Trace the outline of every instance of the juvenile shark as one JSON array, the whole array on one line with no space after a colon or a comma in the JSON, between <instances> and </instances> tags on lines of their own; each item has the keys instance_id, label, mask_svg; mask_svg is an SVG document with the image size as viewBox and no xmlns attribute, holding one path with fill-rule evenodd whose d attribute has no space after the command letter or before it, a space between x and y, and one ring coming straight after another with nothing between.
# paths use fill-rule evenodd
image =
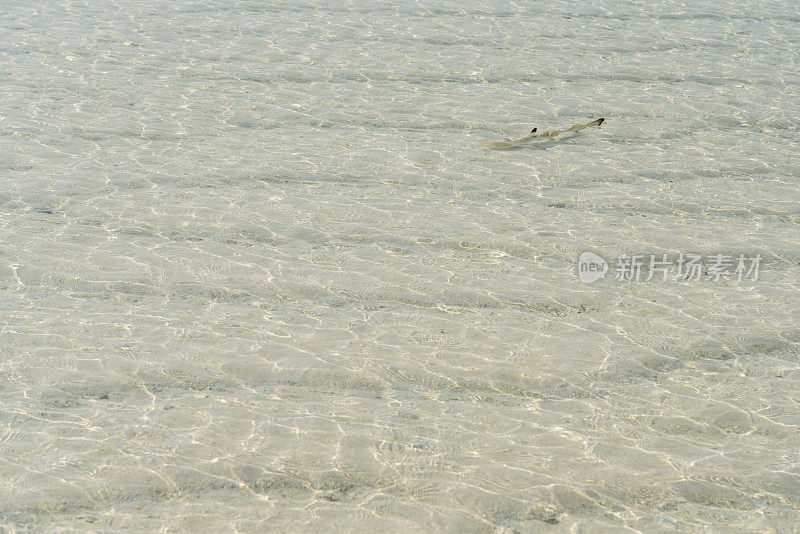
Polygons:
<instances>
[{"instance_id":1,"label":"juvenile shark","mask_svg":"<svg viewBox=\"0 0 800 534\"><path fill-rule=\"evenodd\" d=\"M553 139L565 139L573 136L578 132L590 126L599 126L604 122L605 118L601 118L585 124L576 124L565 130L552 130L539 133L537 128L533 128L529 134L523 137L516 139L506 139L502 141L493 141L482 143L481 146L501 150L506 150L520 148L529 148L545 150L546 147L530 143L537 141L545 141Z\"/></svg>"}]
</instances>

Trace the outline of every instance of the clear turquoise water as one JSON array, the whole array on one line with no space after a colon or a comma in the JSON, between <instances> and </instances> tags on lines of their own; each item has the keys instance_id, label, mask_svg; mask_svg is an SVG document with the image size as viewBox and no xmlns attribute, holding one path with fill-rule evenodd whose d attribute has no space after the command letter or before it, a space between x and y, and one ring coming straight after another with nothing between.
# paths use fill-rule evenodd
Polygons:
<instances>
[{"instance_id":1,"label":"clear turquoise water","mask_svg":"<svg viewBox=\"0 0 800 534\"><path fill-rule=\"evenodd\" d=\"M572 532L622 530L793 531L800 520L800 163L800 17L793 2L384 2L5 2L0 15L0 476L0 524L12 530L345 531ZM610 257L638 253L760 253L764 258L757 282L579 283L576 258L588 249ZM600 118L607 124L546 150L485 151L479 143Z\"/></svg>"}]
</instances>

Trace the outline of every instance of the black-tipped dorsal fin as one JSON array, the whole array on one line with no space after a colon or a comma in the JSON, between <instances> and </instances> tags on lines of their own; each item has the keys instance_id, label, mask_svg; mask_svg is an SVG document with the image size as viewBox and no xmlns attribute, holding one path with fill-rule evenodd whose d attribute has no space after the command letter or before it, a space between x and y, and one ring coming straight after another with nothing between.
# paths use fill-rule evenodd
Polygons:
<instances>
[{"instance_id":1,"label":"black-tipped dorsal fin","mask_svg":"<svg viewBox=\"0 0 800 534\"><path fill-rule=\"evenodd\" d=\"M532 129L530 133L536 133L537 129L536 127Z\"/></svg>"}]
</instances>

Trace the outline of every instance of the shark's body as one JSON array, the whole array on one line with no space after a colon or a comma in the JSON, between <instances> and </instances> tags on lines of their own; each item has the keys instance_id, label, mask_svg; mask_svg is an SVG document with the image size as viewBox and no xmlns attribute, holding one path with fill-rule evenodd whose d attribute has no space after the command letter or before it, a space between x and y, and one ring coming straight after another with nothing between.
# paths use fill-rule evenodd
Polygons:
<instances>
[{"instance_id":1,"label":"shark's body","mask_svg":"<svg viewBox=\"0 0 800 534\"><path fill-rule=\"evenodd\" d=\"M554 139L562 139L570 137L579 131L591 126L599 126L604 122L605 118L601 118L585 124L577 124L565 130L554 130L542 132L537 132L537 128L533 128L529 134L523 137L516 139L506 139L503 141L494 141L482 143L482 146L495 149L502 150L521 148L530 148L543 150L547 148L545 147L531 143L538 141L544 141Z\"/></svg>"}]
</instances>

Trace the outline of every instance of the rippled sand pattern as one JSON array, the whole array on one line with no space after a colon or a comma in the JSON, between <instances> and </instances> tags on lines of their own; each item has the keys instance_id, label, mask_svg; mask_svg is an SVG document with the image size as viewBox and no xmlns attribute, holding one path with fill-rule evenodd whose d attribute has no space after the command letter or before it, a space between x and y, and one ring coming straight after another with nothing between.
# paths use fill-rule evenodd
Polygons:
<instances>
[{"instance_id":1,"label":"rippled sand pattern","mask_svg":"<svg viewBox=\"0 0 800 534\"><path fill-rule=\"evenodd\" d=\"M580 532L610 529L796 531L800 506L800 22L795 2L444 2L60 1L10 1L0 9L0 491L0 526L19 530L324 531ZM759 281L578 282L575 261L585 249L613 258L624 253L762 253ZM599 118L605 125L543 151L485 152L479 143Z\"/></svg>"}]
</instances>

